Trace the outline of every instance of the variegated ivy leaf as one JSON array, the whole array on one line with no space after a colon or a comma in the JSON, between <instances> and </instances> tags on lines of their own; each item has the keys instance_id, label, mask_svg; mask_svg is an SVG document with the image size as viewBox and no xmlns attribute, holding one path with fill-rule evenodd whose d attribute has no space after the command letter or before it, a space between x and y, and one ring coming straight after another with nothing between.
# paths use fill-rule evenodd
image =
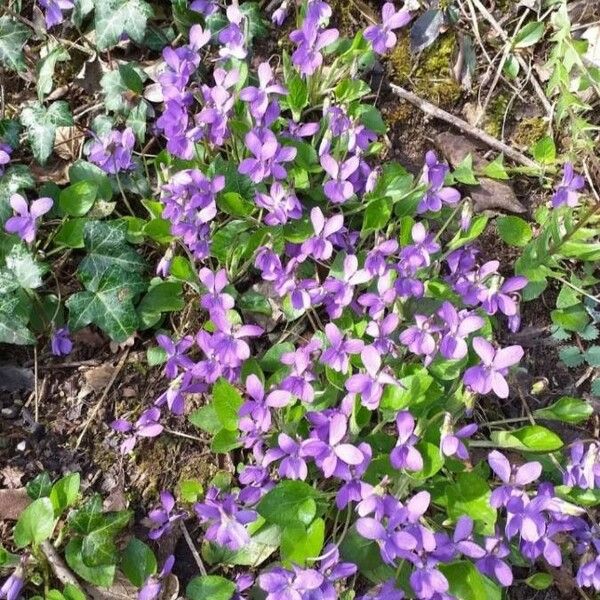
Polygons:
<instances>
[{"instance_id":1,"label":"variegated ivy leaf","mask_svg":"<svg viewBox=\"0 0 600 600\"><path fill-rule=\"evenodd\" d=\"M15 71L24 71L26 68L22 50L31 33L30 29L22 23L8 16L4 16L0 18L0 63L8 69Z\"/></svg>"},{"instance_id":2,"label":"variegated ivy leaf","mask_svg":"<svg viewBox=\"0 0 600 600\"><path fill-rule=\"evenodd\" d=\"M113 265L105 271L98 283L88 287L88 291L80 292L73 295L67 300L66 305L69 311L69 327L74 331L82 328L90 324L95 324L106 333L116 342L121 343L128 339L137 329L140 323L132 301L134 297L144 289L145 283L131 281L130 274L119 267Z\"/></svg>"},{"instance_id":3,"label":"variegated ivy leaf","mask_svg":"<svg viewBox=\"0 0 600 600\"><path fill-rule=\"evenodd\" d=\"M44 164L52 152L54 145L57 127L73 125L73 120L69 106L65 101L56 101L47 108L39 103L36 103L23 109L21 116L21 121L27 130L29 142L34 156L40 164Z\"/></svg>"},{"instance_id":4,"label":"variegated ivy leaf","mask_svg":"<svg viewBox=\"0 0 600 600\"><path fill-rule=\"evenodd\" d=\"M123 34L125 34L138 43L143 40L146 30L147 19L153 16L153 11L150 5L144 0L95 0L95 20L96 44L99 50L105 50L117 44Z\"/></svg>"},{"instance_id":5,"label":"variegated ivy leaf","mask_svg":"<svg viewBox=\"0 0 600 600\"><path fill-rule=\"evenodd\" d=\"M47 54L39 61L36 68L37 72L37 91L40 102L42 102L45 96L51 92L53 88L53 83L55 69L57 62L65 61L69 60L70 56L66 49L61 46L57 45L49 48Z\"/></svg>"},{"instance_id":6,"label":"variegated ivy leaf","mask_svg":"<svg viewBox=\"0 0 600 600\"><path fill-rule=\"evenodd\" d=\"M128 243L126 239L127 224L123 222L116 222L110 223L98 221L89 221L84 228L84 242L87 254L80 264L77 272L87 289L95 289L106 272L113 266L120 268L125 275L128 282L136 284L143 282L142 275L147 266L145 261Z\"/></svg>"},{"instance_id":7,"label":"variegated ivy leaf","mask_svg":"<svg viewBox=\"0 0 600 600\"><path fill-rule=\"evenodd\" d=\"M20 300L14 295L10 294L0 294L0 343L23 345L36 343L33 335L29 330L25 321L17 310L17 306Z\"/></svg>"},{"instance_id":8,"label":"variegated ivy leaf","mask_svg":"<svg viewBox=\"0 0 600 600\"><path fill-rule=\"evenodd\" d=\"M15 285L24 289L31 290L39 288L42 284L42 277L47 268L46 266L36 261L31 252L21 245L17 244L12 248L10 252L6 257L6 263L4 268L0 270L0 282L5 276Z\"/></svg>"}]
</instances>

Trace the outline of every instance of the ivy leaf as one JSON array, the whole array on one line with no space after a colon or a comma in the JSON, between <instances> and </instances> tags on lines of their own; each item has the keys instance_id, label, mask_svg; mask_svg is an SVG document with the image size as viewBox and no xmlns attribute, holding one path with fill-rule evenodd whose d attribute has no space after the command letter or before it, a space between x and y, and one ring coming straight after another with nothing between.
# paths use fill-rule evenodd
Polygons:
<instances>
[{"instance_id":1,"label":"ivy leaf","mask_svg":"<svg viewBox=\"0 0 600 600\"><path fill-rule=\"evenodd\" d=\"M137 288L143 281L142 274L147 265L145 261L128 243L126 239L128 225L124 222L112 222L90 221L84 225L84 244L88 255L83 259L78 268L78 274L88 290L97 288L100 280L111 267L118 267L125 275L123 281Z\"/></svg>"},{"instance_id":2,"label":"ivy leaf","mask_svg":"<svg viewBox=\"0 0 600 600\"><path fill-rule=\"evenodd\" d=\"M8 69L15 71L22 71L26 70L26 64L24 60L22 50L32 31L22 23L8 16L4 16L0 18L0 62Z\"/></svg>"},{"instance_id":3,"label":"ivy leaf","mask_svg":"<svg viewBox=\"0 0 600 600\"><path fill-rule=\"evenodd\" d=\"M157 569L157 562L153 552L148 545L136 538L132 538L123 552L121 559L121 569L131 583L137 587L141 587L148 577L156 573Z\"/></svg>"},{"instance_id":4,"label":"ivy leaf","mask_svg":"<svg viewBox=\"0 0 600 600\"><path fill-rule=\"evenodd\" d=\"M131 279L128 272L114 265L107 268L99 281L89 286L87 291L76 293L67 300L66 305L69 310L69 327L74 331L82 328L92 323L98 326L116 342L121 343L130 337L137 329L139 325L139 319L134 307L132 299L143 290L144 284Z\"/></svg>"},{"instance_id":5,"label":"ivy leaf","mask_svg":"<svg viewBox=\"0 0 600 600\"><path fill-rule=\"evenodd\" d=\"M26 323L16 310L19 303L18 297L6 294L0 294L0 343L4 343L20 345L34 344L36 340L32 333L28 329Z\"/></svg>"},{"instance_id":6,"label":"ivy leaf","mask_svg":"<svg viewBox=\"0 0 600 600\"><path fill-rule=\"evenodd\" d=\"M29 142L35 158L40 164L44 164L52 152L54 145L57 127L62 126L69 126L73 125L73 120L69 106L65 101L57 101L47 108L38 103L36 103L23 109L21 116L21 121L27 130Z\"/></svg>"},{"instance_id":7,"label":"ivy leaf","mask_svg":"<svg viewBox=\"0 0 600 600\"><path fill-rule=\"evenodd\" d=\"M31 290L39 288L42 284L42 276L46 268L35 260L33 256L26 248L19 244L15 244L6 258L6 265L4 269L0 271L0 283L6 276L15 287L20 287L27 290ZM6 289L3 284L0 289Z\"/></svg>"},{"instance_id":8,"label":"ivy leaf","mask_svg":"<svg viewBox=\"0 0 600 600\"><path fill-rule=\"evenodd\" d=\"M51 92L53 88L55 67L57 62L70 60L70 56L66 49L58 45L48 51L44 58L40 60L36 68L37 72L37 87L38 99L42 102L45 96Z\"/></svg>"},{"instance_id":9,"label":"ivy leaf","mask_svg":"<svg viewBox=\"0 0 600 600\"><path fill-rule=\"evenodd\" d=\"M125 33L136 42L141 43L144 38L148 18L153 17L153 11L150 5L144 0L95 0L95 18L96 44L99 50L105 50L117 44L121 36Z\"/></svg>"}]
</instances>

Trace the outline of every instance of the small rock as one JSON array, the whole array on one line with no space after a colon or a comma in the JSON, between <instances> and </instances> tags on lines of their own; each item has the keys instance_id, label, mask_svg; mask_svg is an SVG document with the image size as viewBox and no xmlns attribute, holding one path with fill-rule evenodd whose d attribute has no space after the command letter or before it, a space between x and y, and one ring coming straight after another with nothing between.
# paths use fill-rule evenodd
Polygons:
<instances>
[{"instance_id":1,"label":"small rock","mask_svg":"<svg viewBox=\"0 0 600 600\"><path fill-rule=\"evenodd\" d=\"M29 369L18 367L11 365L2 365L0 368L0 391L14 392L21 391L29 391L33 389L34 385L34 373Z\"/></svg>"},{"instance_id":2,"label":"small rock","mask_svg":"<svg viewBox=\"0 0 600 600\"><path fill-rule=\"evenodd\" d=\"M17 520L21 512L30 504L31 500L28 496L25 488L20 488L18 489L10 489L0 490L0 521L5 520Z\"/></svg>"}]
</instances>

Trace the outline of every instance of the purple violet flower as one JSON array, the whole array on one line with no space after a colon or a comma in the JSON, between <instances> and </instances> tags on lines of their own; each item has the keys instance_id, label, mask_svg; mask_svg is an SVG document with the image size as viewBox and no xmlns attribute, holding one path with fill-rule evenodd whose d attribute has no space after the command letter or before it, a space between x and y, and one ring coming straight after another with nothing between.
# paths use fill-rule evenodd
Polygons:
<instances>
[{"instance_id":1,"label":"purple violet flower","mask_svg":"<svg viewBox=\"0 0 600 600\"><path fill-rule=\"evenodd\" d=\"M138 437L156 437L164 430L163 426L159 423L160 415L160 409L153 407L145 410L135 424L123 419L117 419L110 424L110 427L117 432L130 434L121 444L120 449L122 454L127 454L132 451L136 443Z\"/></svg>"},{"instance_id":2,"label":"purple violet flower","mask_svg":"<svg viewBox=\"0 0 600 600\"><path fill-rule=\"evenodd\" d=\"M320 159L321 166L322 166L331 179L325 182L324 187L324 192L326 196L332 203L341 204L347 201L354 193L353 185L348 180L351 174L355 172L359 165L359 156L353 156L342 162L338 162L330 154L323 154Z\"/></svg>"},{"instance_id":3,"label":"purple violet flower","mask_svg":"<svg viewBox=\"0 0 600 600\"><path fill-rule=\"evenodd\" d=\"M281 163L292 161L295 157L297 152L296 148L289 146L281 146L277 140L274 133L267 129L260 130L254 129L249 132L245 137L245 144L255 158L246 158L240 164L238 169L240 173L246 175L255 183L259 183L266 178L271 176L275 179L284 179L287 174L285 169Z\"/></svg>"},{"instance_id":4,"label":"purple violet flower","mask_svg":"<svg viewBox=\"0 0 600 600\"><path fill-rule=\"evenodd\" d=\"M394 29L398 29L408 24L411 18L410 12L404 8L396 12L394 5L390 2L386 2L382 8L382 23L367 27L364 32L364 38L371 42L373 48L376 53L383 55L389 50L394 47L397 41L397 37L393 32Z\"/></svg>"},{"instance_id":5,"label":"purple violet flower","mask_svg":"<svg viewBox=\"0 0 600 600\"><path fill-rule=\"evenodd\" d=\"M317 438L311 438L304 441L302 445L302 455L312 457L323 472L324 477L339 476L345 473L349 466L359 465L364 461L364 457L360 449L353 445L343 441L346 435L348 425L346 416L341 413L335 413L330 420L327 441Z\"/></svg>"},{"instance_id":6,"label":"purple violet flower","mask_svg":"<svg viewBox=\"0 0 600 600\"><path fill-rule=\"evenodd\" d=\"M74 8L74 4L73 0L39 0L40 6L44 9L46 26L49 29L63 22L64 18L62 11L69 10Z\"/></svg>"},{"instance_id":7,"label":"purple violet flower","mask_svg":"<svg viewBox=\"0 0 600 600\"><path fill-rule=\"evenodd\" d=\"M330 345L329 347L324 350L321 356L321 361L326 364L334 370L343 373L347 373L349 365L349 355L360 353L364 346L364 341L357 339L345 339L338 327L332 323L325 324L325 333Z\"/></svg>"},{"instance_id":8,"label":"purple violet flower","mask_svg":"<svg viewBox=\"0 0 600 600\"><path fill-rule=\"evenodd\" d=\"M521 494L521 488L538 479L542 472L542 465L536 461L529 462L519 466L511 466L509 461L503 454L496 450L488 454L488 462L492 470L500 479L504 484L493 491L490 499L490 503L495 509L506 505L513 496Z\"/></svg>"},{"instance_id":9,"label":"purple violet flower","mask_svg":"<svg viewBox=\"0 0 600 600\"><path fill-rule=\"evenodd\" d=\"M18 566L15 570L4 582L0 589L0 599L11 600L17 600L22 596L20 595L25 583L23 575L23 570L21 566Z\"/></svg>"},{"instance_id":10,"label":"purple violet flower","mask_svg":"<svg viewBox=\"0 0 600 600\"><path fill-rule=\"evenodd\" d=\"M178 375L180 370L185 371L191 368L194 364L192 360L185 354L190 347L194 344L194 339L190 336L186 336L177 342L173 342L169 337L163 334L157 334L156 339L160 347L165 351L167 358L164 369L164 375L169 379L175 379Z\"/></svg>"},{"instance_id":11,"label":"purple violet flower","mask_svg":"<svg viewBox=\"0 0 600 600\"><path fill-rule=\"evenodd\" d=\"M0 142L0 177L5 173L5 168L10 162L13 149L10 145Z\"/></svg>"},{"instance_id":12,"label":"purple violet flower","mask_svg":"<svg viewBox=\"0 0 600 600\"><path fill-rule=\"evenodd\" d=\"M30 207L24 197L16 193L10 197L10 205L18 216L10 217L6 222L4 227L6 232L18 235L25 242L31 244L35 239L37 231L37 223L41 216L50 211L53 205L53 199L45 197L32 201Z\"/></svg>"},{"instance_id":13,"label":"purple violet flower","mask_svg":"<svg viewBox=\"0 0 600 600\"><path fill-rule=\"evenodd\" d=\"M486 554L483 558L477 560L475 564L478 570L485 575L493 579L496 579L502 587L508 587L512 585L513 580L513 576L511 568L503 559L509 556L510 551L501 535L485 537L484 546Z\"/></svg>"},{"instance_id":14,"label":"purple violet flower","mask_svg":"<svg viewBox=\"0 0 600 600\"><path fill-rule=\"evenodd\" d=\"M108 133L100 137L96 137L90 145L87 151L90 162L97 165L109 174L116 174L122 171L127 171L133 169L132 155L135 144L135 137L132 128L128 127L121 132L117 130L112 130Z\"/></svg>"},{"instance_id":15,"label":"purple violet flower","mask_svg":"<svg viewBox=\"0 0 600 600\"><path fill-rule=\"evenodd\" d=\"M235 303L234 299L230 294L221 292L229 284L226 269L221 269L215 272L207 268L202 268L199 273L199 279L206 289L207 293L202 295L200 305L212 315L217 313L223 315L233 308Z\"/></svg>"},{"instance_id":16,"label":"purple violet flower","mask_svg":"<svg viewBox=\"0 0 600 600\"><path fill-rule=\"evenodd\" d=\"M217 4L214 0L194 0L190 5L190 9L196 12L198 12L207 17L212 15L219 11L219 8Z\"/></svg>"},{"instance_id":17,"label":"purple violet flower","mask_svg":"<svg viewBox=\"0 0 600 600\"><path fill-rule=\"evenodd\" d=\"M259 65L257 70L259 82L259 87L249 86L242 89L239 95L240 99L250 104L250 112L255 119L262 119L266 112L269 104L269 94L287 95L287 91L283 86L274 82L274 75L271 67L268 62L264 62Z\"/></svg>"},{"instance_id":18,"label":"purple violet flower","mask_svg":"<svg viewBox=\"0 0 600 600\"><path fill-rule=\"evenodd\" d=\"M466 461L469 459L469 454L463 440L471 437L477 432L478 428L477 424L472 423L462 427L455 432L450 429L442 432L440 447L442 454L448 457L452 457L455 456L461 460Z\"/></svg>"},{"instance_id":19,"label":"purple violet flower","mask_svg":"<svg viewBox=\"0 0 600 600\"><path fill-rule=\"evenodd\" d=\"M70 337L69 329L66 325L53 331L51 338L51 351L54 356L65 356L71 353L73 347L73 343Z\"/></svg>"},{"instance_id":20,"label":"purple violet flower","mask_svg":"<svg viewBox=\"0 0 600 600\"><path fill-rule=\"evenodd\" d=\"M267 214L264 218L264 222L269 226L273 226L285 224L290 219L299 219L302 215L302 205L292 190L286 189L280 182L276 181L271 184L269 194L257 192L255 196L255 201L258 206L267 210Z\"/></svg>"},{"instance_id":21,"label":"purple violet flower","mask_svg":"<svg viewBox=\"0 0 600 600\"><path fill-rule=\"evenodd\" d=\"M331 256L333 252L333 246L331 242L328 238L340 230L343 226L343 214L338 214L326 219L319 207L315 207L311 210L310 217L315 235L302 243L301 249L303 256L310 256L316 260L328 260Z\"/></svg>"},{"instance_id":22,"label":"purple violet flower","mask_svg":"<svg viewBox=\"0 0 600 600\"><path fill-rule=\"evenodd\" d=\"M444 187L444 180L449 170L448 165L438 161L437 155L432 151L428 151L426 154L424 170L423 169L422 181L429 186L423 198L417 208L417 213L420 214L427 212L439 212L444 204L456 204L460 199L460 193L455 188L449 187Z\"/></svg>"},{"instance_id":23,"label":"purple violet flower","mask_svg":"<svg viewBox=\"0 0 600 600\"><path fill-rule=\"evenodd\" d=\"M245 46L245 38L242 25L244 17L237 4L230 4L227 8L226 13L229 25L222 29L218 38L220 43L224 45L219 49L219 55L223 58L228 58L230 57L242 60L247 56L247 50Z\"/></svg>"},{"instance_id":24,"label":"purple violet flower","mask_svg":"<svg viewBox=\"0 0 600 600\"><path fill-rule=\"evenodd\" d=\"M507 398L509 394L508 384L505 377L508 373L508 369L519 362L525 353L521 346L516 345L496 350L488 341L481 337L474 337L473 342L473 348L480 358L482 364L468 368L463 377L463 382L475 392L481 394L488 394L492 389L499 398Z\"/></svg>"},{"instance_id":25,"label":"purple violet flower","mask_svg":"<svg viewBox=\"0 0 600 600\"><path fill-rule=\"evenodd\" d=\"M552 206L555 208L565 205L570 207L574 207L578 205L579 192L585 185L585 180L582 175L575 174L572 162L565 163L562 181L556 189L552 197Z\"/></svg>"},{"instance_id":26,"label":"purple violet flower","mask_svg":"<svg viewBox=\"0 0 600 600\"><path fill-rule=\"evenodd\" d=\"M597 593L600 591L600 555L599 555L581 564L576 575L576 582L579 587L593 587Z\"/></svg>"},{"instance_id":27,"label":"purple violet flower","mask_svg":"<svg viewBox=\"0 0 600 600\"><path fill-rule=\"evenodd\" d=\"M600 488L600 446L596 443L590 443L586 451L583 442L575 442L570 449L570 458L563 475L563 484L572 487L578 487L582 489L595 489Z\"/></svg>"},{"instance_id":28,"label":"purple violet flower","mask_svg":"<svg viewBox=\"0 0 600 600\"><path fill-rule=\"evenodd\" d=\"M301 74L306 76L311 75L323 64L323 57L320 51L334 42L338 39L339 33L337 29L320 29L318 19L317 19L308 14L304 21L302 28L294 31L289 36L291 41L298 45L292 56L292 62L299 70Z\"/></svg>"},{"instance_id":29,"label":"purple violet flower","mask_svg":"<svg viewBox=\"0 0 600 600\"><path fill-rule=\"evenodd\" d=\"M390 461L393 467L397 469L406 469L412 471L419 471L423 469L423 459L419 451L414 447L419 438L414 433L416 424L410 412L405 410L398 413L396 420L396 424L398 432L398 437L396 445L390 454Z\"/></svg>"},{"instance_id":30,"label":"purple violet flower","mask_svg":"<svg viewBox=\"0 0 600 600\"><path fill-rule=\"evenodd\" d=\"M361 358L367 374L354 374L346 380L345 386L348 391L353 394L359 394L361 398L361 403L370 410L377 410L383 391L383 384L397 385L397 381L390 375L381 369L381 357L378 351L372 346L365 346L361 353Z\"/></svg>"},{"instance_id":31,"label":"purple violet flower","mask_svg":"<svg viewBox=\"0 0 600 600\"><path fill-rule=\"evenodd\" d=\"M285 433L280 433L278 437L278 447L269 449L265 454L262 465L267 466L276 461L281 460L278 468L278 472L281 477L294 480L305 480L308 475L308 471L306 463L301 453L301 444L293 439Z\"/></svg>"},{"instance_id":32,"label":"purple violet flower","mask_svg":"<svg viewBox=\"0 0 600 600\"><path fill-rule=\"evenodd\" d=\"M467 354L468 350L465 338L470 334L484 326L484 320L479 316L466 310L457 311L450 302L444 301L437 313L439 317L443 320L445 327L442 331L442 337L440 343L440 354L445 358L452 360L456 360L464 358Z\"/></svg>"},{"instance_id":33,"label":"purple violet flower","mask_svg":"<svg viewBox=\"0 0 600 600\"><path fill-rule=\"evenodd\" d=\"M160 597L163 587L162 580L166 578L171 572L175 562L175 558L173 555L169 555L164 562L160 572L156 575L148 577L138 592L137 600L154 600Z\"/></svg>"},{"instance_id":34,"label":"purple violet flower","mask_svg":"<svg viewBox=\"0 0 600 600\"><path fill-rule=\"evenodd\" d=\"M291 571L278 567L271 568L268 572L264 572L258 576L258 581L259 587L267 594L265 600L299 600L308 599L311 593L318 589L322 584L324 580L323 575L314 569L303 569L294 565Z\"/></svg>"},{"instance_id":35,"label":"purple violet flower","mask_svg":"<svg viewBox=\"0 0 600 600\"><path fill-rule=\"evenodd\" d=\"M184 513L172 513L175 506L175 500L172 494L168 491L162 491L160 494L160 507L152 510L148 514L148 519L151 525L150 531L148 533L148 537L153 540L159 539L164 534L171 530L176 522L184 516Z\"/></svg>"},{"instance_id":36,"label":"purple violet flower","mask_svg":"<svg viewBox=\"0 0 600 600\"><path fill-rule=\"evenodd\" d=\"M209 525L204 538L232 550L238 550L250 542L250 536L244 526L256 520L258 514L254 511L239 508L234 495L224 493L212 486L206 494L204 502L195 504L194 509L201 522Z\"/></svg>"}]
</instances>

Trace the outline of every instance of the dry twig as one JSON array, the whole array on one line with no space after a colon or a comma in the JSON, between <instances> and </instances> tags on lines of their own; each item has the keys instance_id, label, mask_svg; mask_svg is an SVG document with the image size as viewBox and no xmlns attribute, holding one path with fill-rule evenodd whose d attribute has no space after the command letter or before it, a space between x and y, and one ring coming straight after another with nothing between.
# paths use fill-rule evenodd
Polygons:
<instances>
[{"instance_id":1,"label":"dry twig","mask_svg":"<svg viewBox=\"0 0 600 600\"><path fill-rule=\"evenodd\" d=\"M480 129L436 106L403 88L394 84L390 84L392 91L398 96L414 105L427 114L444 121L452 125L467 134L480 140L492 148L503 153L509 158L516 162L532 169L541 170L540 165L520 152L514 149Z\"/></svg>"}]
</instances>

